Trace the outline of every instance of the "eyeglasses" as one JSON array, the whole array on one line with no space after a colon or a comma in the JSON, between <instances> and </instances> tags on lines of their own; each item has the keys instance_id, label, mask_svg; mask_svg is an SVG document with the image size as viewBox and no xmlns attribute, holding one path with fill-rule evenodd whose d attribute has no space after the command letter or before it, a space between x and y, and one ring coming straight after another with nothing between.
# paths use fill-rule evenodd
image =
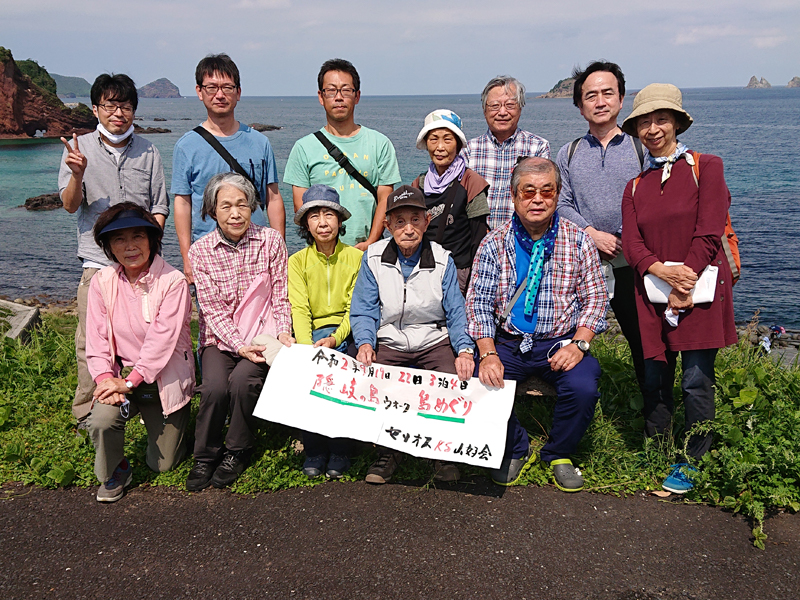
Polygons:
<instances>
[{"instance_id":1,"label":"eyeglasses","mask_svg":"<svg viewBox=\"0 0 800 600\"><path fill-rule=\"evenodd\" d=\"M486 110L490 113L496 113L500 111L501 107L505 107L506 110L510 112L517 110L519 107L519 103L516 101L507 101L504 103L496 102L486 103Z\"/></svg>"},{"instance_id":2,"label":"eyeglasses","mask_svg":"<svg viewBox=\"0 0 800 600\"><path fill-rule=\"evenodd\" d=\"M135 111L131 105L105 104L100 104L99 107L103 109L106 113L110 115L114 114L117 110L121 111L123 115L129 116Z\"/></svg>"},{"instance_id":3,"label":"eyeglasses","mask_svg":"<svg viewBox=\"0 0 800 600\"><path fill-rule=\"evenodd\" d=\"M345 88L326 88L320 91L326 99L334 99L339 93L345 99L350 99L354 97L357 91L353 88L343 87Z\"/></svg>"},{"instance_id":4,"label":"eyeglasses","mask_svg":"<svg viewBox=\"0 0 800 600\"><path fill-rule=\"evenodd\" d=\"M531 186L523 189L518 189L518 197L523 200L533 200L538 193L544 200L554 199L558 191L552 187L547 187L542 189Z\"/></svg>"},{"instance_id":5,"label":"eyeglasses","mask_svg":"<svg viewBox=\"0 0 800 600\"><path fill-rule=\"evenodd\" d=\"M200 87L208 94L212 96L216 95L219 90L222 90L225 95L228 96L233 95L237 89L237 86L228 84L220 86L216 85L201 85Z\"/></svg>"}]
</instances>

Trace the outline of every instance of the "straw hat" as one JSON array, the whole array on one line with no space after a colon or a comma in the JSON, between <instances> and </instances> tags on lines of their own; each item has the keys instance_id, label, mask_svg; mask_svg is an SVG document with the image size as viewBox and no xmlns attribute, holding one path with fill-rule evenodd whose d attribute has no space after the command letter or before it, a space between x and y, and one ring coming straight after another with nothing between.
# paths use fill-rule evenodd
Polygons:
<instances>
[{"instance_id":1,"label":"straw hat","mask_svg":"<svg viewBox=\"0 0 800 600\"><path fill-rule=\"evenodd\" d=\"M461 141L462 147L466 146L467 142L466 138L461 129L462 125L461 119L457 114L450 110L446 109L438 109L426 115L423 127L419 133L416 140L416 147L421 150L426 150L426 144L425 137L431 130L442 128L446 128L452 131Z\"/></svg>"},{"instance_id":2,"label":"straw hat","mask_svg":"<svg viewBox=\"0 0 800 600\"><path fill-rule=\"evenodd\" d=\"M638 117L657 110L668 109L676 112L677 122L676 136L687 130L693 122L692 117L682 107L682 94L678 87L671 84L654 83L643 88L635 97L631 114L625 119L621 127L624 132L637 138L636 123Z\"/></svg>"}]
</instances>

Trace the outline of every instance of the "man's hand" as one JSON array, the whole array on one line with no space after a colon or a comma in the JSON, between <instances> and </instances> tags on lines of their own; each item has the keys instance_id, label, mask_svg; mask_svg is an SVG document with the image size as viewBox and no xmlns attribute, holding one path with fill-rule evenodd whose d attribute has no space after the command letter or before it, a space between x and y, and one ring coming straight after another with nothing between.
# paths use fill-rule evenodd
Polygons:
<instances>
[{"instance_id":1,"label":"man's hand","mask_svg":"<svg viewBox=\"0 0 800 600\"><path fill-rule=\"evenodd\" d=\"M324 347L334 349L338 346L334 337L333 336L329 336L319 340L313 344L313 347Z\"/></svg>"},{"instance_id":2,"label":"man's hand","mask_svg":"<svg viewBox=\"0 0 800 600\"><path fill-rule=\"evenodd\" d=\"M592 227L587 227L586 231L592 238L601 256L605 260L613 260L622 250L622 246L621 239L615 235L606 232L600 231Z\"/></svg>"},{"instance_id":3,"label":"man's hand","mask_svg":"<svg viewBox=\"0 0 800 600\"><path fill-rule=\"evenodd\" d=\"M497 355L490 355L480 361L479 370L479 380L485 385L498 388L504 388L504 383L503 379L504 371L504 366Z\"/></svg>"},{"instance_id":4,"label":"man's hand","mask_svg":"<svg viewBox=\"0 0 800 600\"><path fill-rule=\"evenodd\" d=\"M364 241L364 242L357 243L354 247L359 250L363 252L367 252L366 251L369 246L370 245L368 241Z\"/></svg>"},{"instance_id":5,"label":"man's hand","mask_svg":"<svg viewBox=\"0 0 800 600\"><path fill-rule=\"evenodd\" d=\"M372 362L376 360L376 354L371 345L369 344L362 344L359 348L356 358L356 360L362 363L366 366L371 366Z\"/></svg>"},{"instance_id":6,"label":"man's hand","mask_svg":"<svg viewBox=\"0 0 800 600\"><path fill-rule=\"evenodd\" d=\"M548 358L550 365L552 371L568 371L574 368L584 358L584 353L580 350L576 344L571 343L559 349L552 357Z\"/></svg>"},{"instance_id":7,"label":"man's hand","mask_svg":"<svg viewBox=\"0 0 800 600\"><path fill-rule=\"evenodd\" d=\"M100 382L96 387L93 396L96 401L104 404L115 405L122 404L125 398L125 394L130 391L127 386L124 379L120 378L109 377Z\"/></svg>"},{"instance_id":8,"label":"man's hand","mask_svg":"<svg viewBox=\"0 0 800 600\"><path fill-rule=\"evenodd\" d=\"M68 153L65 159L65 164L69 167L72 172L73 176L80 180L82 180L88 162L86 157L80 152L77 134L73 133L73 138L74 148L70 146L66 138L62 137L60 139L65 146Z\"/></svg>"},{"instance_id":9,"label":"man's hand","mask_svg":"<svg viewBox=\"0 0 800 600\"><path fill-rule=\"evenodd\" d=\"M247 359L254 363L265 363L266 361L262 354L266 350L266 346L253 345L251 346L243 346L238 350L238 354L242 357ZM289 334L281 334L285 336Z\"/></svg>"},{"instance_id":10,"label":"man's hand","mask_svg":"<svg viewBox=\"0 0 800 600\"><path fill-rule=\"evenodd\" d=\"M192 269L190 261L188 259L184 261L184 274L188 285L194 284L194 281Z\"/></svg>"},{"instance_id":11,"label":"man's hand","mask_svg":"<svg viewBox=\"0 0 800 600\"><path fill-rule=\"evenodd\" d=\"M465 352L458 355L455 360L455 366L459 380L466 381L471 378L474 372L474 360L473 355Z\"/></svg>"}]
</instances>

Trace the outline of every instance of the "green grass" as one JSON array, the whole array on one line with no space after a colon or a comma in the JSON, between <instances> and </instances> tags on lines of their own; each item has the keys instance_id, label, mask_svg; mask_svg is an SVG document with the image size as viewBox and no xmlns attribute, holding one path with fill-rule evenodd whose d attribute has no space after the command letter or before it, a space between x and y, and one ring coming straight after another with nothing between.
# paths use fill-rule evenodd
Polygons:
<instances>
[{"instance_id":1,"label":"green grass","mask_svg":"<svg viewBox=\"0 0 800 600\"><path fill-rule=\"evenodd\" d=\"M764 548L763 519L778 510L800 511L800 367L781 368L745 343L721 351L717 360L716 419L712 425L715 441L711 451L702 460L695 490L687 495L689 501L706 503L742 513L752 520L755 545ZM84 437L76 437L70 407L76 383L73 337L76 323L74 318L48 313L27 346L5 338L0 348L0 483L15 481L51 488L65 485L96 486L93 472L94 451L91 442ZM625 340L600 336L593 344L593 353L602 364L601 397L594 419L573 460L585 476L587 490L624 496L637 491L658 490L671 462L681 454L683 415L679 401L674 427L675 434L661 446L642 440L641 400ZM253 463L232 489L236 492L249 494L321 484L325 479L309 480L300 472L304 455L295 451L296 431L280 425L266 424L259 438ZM134 481L140 485L183 486L192 462L189 458L171 472L157 475L145 466L146 430L135 418L126 429L126 454L134 463ZM517 414L538 448L545 442L552 415L553 400L519 399L516 404ZM431 464L418 458L403 461L395 478L424 485L431 484ZM357 457L345 481L362 480L376 453L370 449ZM547 467L537 463L524 475L523 485L549 485L552 477ZM461 470L465 483L486 472L478 467L464 466ZM199 398L195 396L189 430L191 435Z\"/></svg>"}]
</instances>

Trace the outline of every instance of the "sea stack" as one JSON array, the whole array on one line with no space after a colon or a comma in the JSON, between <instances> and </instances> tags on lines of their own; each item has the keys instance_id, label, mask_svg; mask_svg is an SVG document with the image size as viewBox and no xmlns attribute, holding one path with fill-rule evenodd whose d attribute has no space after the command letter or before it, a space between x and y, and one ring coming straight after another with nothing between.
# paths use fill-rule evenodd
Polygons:
<instances>
[{"instance_id":1,"label":"sea stack","mask_svg":"<svg viewBox=\"0 0 800 600\"><path fill-rule=\"evenodd\" d=\"M556 83L548 93L536 97L538 98L572 98L575 79L570 77L570 78L563 79Z\"/></svg>"},{"instance_id":2,"label":"sea stack","mask_svg":"<svg viewBox=\"0 0 800 600\"><path fill-rule=\"evenodd\" d=\"M786 87L789 88L800 88L800 77L796 76L795 75L788 83Z\"/></svg>"},{"instance_id":3,"label":"sea stack","mask_svg":"<svg viewBox=\"0 0 800 600\"><path fill-rule=\"evenodd\" d=\"M771 88L771 85L763 76L759 81L756 76L752 76L746 88L747 89L764 89Z\"/></svg>"},{"instance_id":4,"label":"sea stack","mask_svg":"<svg viewBox=\"0 0 800 600\"><path fill-rule=\"evenodd\" d=\"M161 78L138 89L139 98L181 98L179 88L166 78Z\"/></svg>"}]
</instances>

